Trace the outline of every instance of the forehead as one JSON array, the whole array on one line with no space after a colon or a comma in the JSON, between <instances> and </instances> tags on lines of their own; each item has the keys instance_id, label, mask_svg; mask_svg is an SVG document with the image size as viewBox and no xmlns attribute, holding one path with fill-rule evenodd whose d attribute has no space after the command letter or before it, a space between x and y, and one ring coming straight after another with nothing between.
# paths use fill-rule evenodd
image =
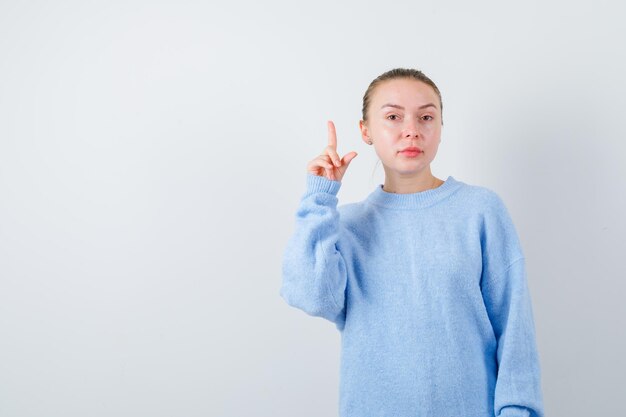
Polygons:
<instances>
[{"instance_id":1,"label":"forehead","mask_svg":"<svg viewBox=\"0 0 626 417\"><path fill-rule=\"evenodd\" d=\"M440 107L438 95L431 86L423 82L413 79L401 78L384 81L377 85L374 89L371 101L375 109L378 110L382 104L391 103L398 104L404 106L417 106L429 103L434 103L438 108Z\"/></svg>"}]
</instances>

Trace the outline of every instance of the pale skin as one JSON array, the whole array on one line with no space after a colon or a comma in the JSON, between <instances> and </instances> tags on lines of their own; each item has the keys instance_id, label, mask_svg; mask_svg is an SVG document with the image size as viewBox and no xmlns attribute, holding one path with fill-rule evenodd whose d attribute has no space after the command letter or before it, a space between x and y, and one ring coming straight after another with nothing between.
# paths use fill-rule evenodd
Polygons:
<instances>
[{"instance_id":1,"label":"pale skin","mask_svg":"<svg viewBox=\"0 0 626 417\"><path fill-rule=\"evenodd\" d=\"M398 78L382 82L373 91L367 113L367 120L359 122L362 139L367 145L371 141L384 167L385 175L384 191L394 193L415 193L435 188L441 185L444 181L432 175L430 164L436 155L441 138L441 108L438 96L429 85L414 79ZM353 151L340 158L337 152L337 139L334 124L328 121L328 145L318 157L308 163L307 170L313 174L323 176L332 180L341 181L351 161L357 154ZM402 151L408 147L416 147L420 150L415 155Z\"/></svg>"},{"instance_id":2,"label":"pale skin","mask_svg":"<svg viewBox=\"0 0 626 417\"><path fill-rule=\"evenodd\" d=\"M307 167L307 171L315 175L322 176L335 181L341 181L351 161L357 156L356 152L352 151L340 158L337 152L337 142L336 131L333 121L327 121L328 131L328 145L325 147L320 155L308 163Z\"/></svg>"}]
</instances>

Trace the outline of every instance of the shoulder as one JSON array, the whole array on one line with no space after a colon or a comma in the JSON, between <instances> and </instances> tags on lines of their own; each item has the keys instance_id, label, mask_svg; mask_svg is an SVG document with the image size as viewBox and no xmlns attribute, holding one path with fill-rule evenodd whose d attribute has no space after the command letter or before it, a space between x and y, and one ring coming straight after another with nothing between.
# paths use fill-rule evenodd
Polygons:
<instances>
[{"instance_id":1,"label":"shoulder","mask_svg":"<svg viewBox=\"0 0 626 417\"><path fill-rule=\"evenodd\" d=\"M458 204L466 213L479 221L481 233L486 235L494 233L502 235L502 237L517 240L517 234L515 225L505 202L499 193L488 187L477 185L464 184L460 193L461 202Z\"/></svg>"},{"instance_id":2,"label":"shoulder","mask_svg":"<svg viewBox=\"0 0 626 417\"><path fill-rule=\"evenodd\" d=\"M341 222L344 226L348 226L361 223L367 221L368 215L368 207L364 200L359 202L347 203L339 205L337 209L340 215Z\"/></svg>"},{"instance_id":3,"label":"shoulder","mask_svg":"<svg viewBox=\"0 0 626 417\"><path fill-rule=\"evenodd\" d=\"M488 248L488 252L501 252L506 253L507 259L516 259L524 256L523 252L515 224L505 203L502 197L494 190L484 186L474 185L468 185L465 191L468 195L468 200L471 201L480 223L480 229L481 241Z\"/></svg>"},{"instance_id":4,"label":"shoulder","mask_svg":"<svg viewBox=\"0 0 626 417\"><path fill-rule=\"evenodd\" d=\"M456 195L457 198L461 200L463 205L468 209L472 209L484 214L496 215L501 214L508 215L508 213L505 202L497 192L490 188L484 186L466 183L459 181L462 185Z\"/></svg>"}]
</instances>

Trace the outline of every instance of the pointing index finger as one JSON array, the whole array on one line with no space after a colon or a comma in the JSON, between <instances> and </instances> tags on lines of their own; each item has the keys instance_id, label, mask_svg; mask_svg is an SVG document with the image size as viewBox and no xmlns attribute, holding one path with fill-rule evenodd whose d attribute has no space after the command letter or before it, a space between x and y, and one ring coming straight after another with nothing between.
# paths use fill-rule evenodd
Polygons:
<instances>
[{"instance_id":1,"label":"pointing index finger","mask_svg":"<svg viewBox=\"0 0 626 417\"><path fill-rule=\"evenodd\" d=\"M333 122L329 120L328 123L328 144L332 149L336 150L337 144L336 132L335 127Z\"/></svg>"}]
</instances>

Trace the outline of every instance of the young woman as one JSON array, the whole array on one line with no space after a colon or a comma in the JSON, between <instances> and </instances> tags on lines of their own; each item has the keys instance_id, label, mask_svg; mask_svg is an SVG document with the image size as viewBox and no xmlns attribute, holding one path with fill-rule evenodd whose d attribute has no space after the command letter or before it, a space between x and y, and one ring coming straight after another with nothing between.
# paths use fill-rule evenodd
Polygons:
<instances>
[{"instance_id":1,"label":"young woman","mask_svg":"<svg viewBox=\"0 0 626 417\"><path fill-rule=\"evenodd\" d=\"M430 165L437 153L442 127L442 99L436 84L420 71L400 68L389 71L373 80L365 94L360 129L363 141L373 146L384 167L385 179L364 201L336 206L342 179L356 152L339 157L334 124L328 122L328 146L307 165L306 189L297 212L295 230L287 244L283 258L283 282L279 293L289 305L333 322L341 333L340 417L424 416L441 417L543 417L543 403L531 301L527 284L524 255L515 228L502 199L491 189L465 183L450 176L444 181L432 175Z\"/></svg>"}]
</instances>

